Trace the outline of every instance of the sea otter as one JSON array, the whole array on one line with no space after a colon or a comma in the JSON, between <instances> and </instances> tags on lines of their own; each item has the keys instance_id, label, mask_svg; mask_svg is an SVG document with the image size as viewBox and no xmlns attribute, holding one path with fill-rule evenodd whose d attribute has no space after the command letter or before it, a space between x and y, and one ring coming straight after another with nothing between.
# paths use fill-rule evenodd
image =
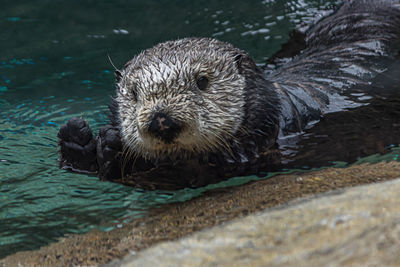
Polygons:
<instances>
[{"instance_id":1,"label":"sea otter","mask_svg":"<svg viewBox=\"0 0 400 267\"><path fill-rule=\"evenodd\" d=\"M146 188L163 188L167 189L202 186L231 176L254 174L272 169L279 164L279 142L289 135L301 131L311 123L317 122L324 114L362 105L348 96L354 85L367 84L376 74L385 71L384 64L398 56L400 36L400 1L378 0L348 1L332 15L320 21L305 33L304 48L296 57L280 62L276 59L278 70L271 71L258 67L247 53L227 43L208 38L187 38L161 43L140 53L121 69L116 71L116 94L110 106L110 125L103 126L98 136L93 137L88 125L82 118L72 118L58 133L60 148L60 167L78 172L97 173L100 178Z\"/></svg>"}]
</instances>

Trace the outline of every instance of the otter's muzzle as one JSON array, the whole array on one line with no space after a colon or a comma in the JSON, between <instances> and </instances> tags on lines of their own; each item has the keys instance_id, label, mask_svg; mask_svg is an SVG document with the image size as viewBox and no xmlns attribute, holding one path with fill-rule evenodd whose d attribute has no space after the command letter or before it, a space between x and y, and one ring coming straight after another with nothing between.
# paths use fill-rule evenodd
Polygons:
<instances>
[{"instance_id":1,"label":"otter's muzzle","mask_svg":"<svg viewBox=\"0 0 400 267\"><path fill-rule=\"evenodd\" d=\"M178 136L182 129L182 128L181 124L172 119L172 118L163 112L158 112L154 114L154 115L148 128L148 132L153 136L159 138L166 143L170 143Z\"/></svg>"}]
</instances>

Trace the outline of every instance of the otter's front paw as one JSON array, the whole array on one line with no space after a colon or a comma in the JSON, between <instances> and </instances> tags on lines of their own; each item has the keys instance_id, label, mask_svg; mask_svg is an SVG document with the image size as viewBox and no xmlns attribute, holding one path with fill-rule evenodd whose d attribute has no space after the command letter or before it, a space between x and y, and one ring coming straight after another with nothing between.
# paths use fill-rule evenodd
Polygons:
<instances>
[{"instance_id":1,"label":"otter's front paw","mask_svg":"<svg viewBox=\"0 0 400 267\"><path fill-rule=\"evenodd\" d=\"M122 148L122 144L120 136L118 129L110 125L106 125L100 129L99 134L97 138L97 158L98 162L99 170L98 176L103 179L117 179L121 178L121 167L120 163Z\"/></svg>"},{"instance_id":2,"label":"otter's front paw","mask_svg":"<svg viewBox=\"0 0 400 267\"><path fill-rule=\"evenodd\" d=\"M96 142L93 138L92 133L87 122L80 118L74 117L69 120L67 124L62 126L59 131L58 134L61 155L59 163L60 163L60 168L67 169L75 172L90 173L95 173L98 169L96 158Z\"/></svg>"}]
</instances>

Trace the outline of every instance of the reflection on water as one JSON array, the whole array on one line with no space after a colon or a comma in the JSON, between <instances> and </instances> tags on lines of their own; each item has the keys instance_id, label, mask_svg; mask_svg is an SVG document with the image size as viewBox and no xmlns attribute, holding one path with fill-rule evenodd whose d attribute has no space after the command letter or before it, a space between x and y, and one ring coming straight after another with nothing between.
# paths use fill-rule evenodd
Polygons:
<instances>
[{"instance_id":1,"label":"reflection on water","mask_svg":"<svg viewBox=\"0 0 400 267\"><path fill-rule=\"evenodd\" d=\"M186 189L175 192L148 192L108 182L101 182L95 177L73 174L57 169L57 141L56 136L59 126L72 116L83 116L96 132L99 127L107 122L107 106L113 90L113 79L112 68L107 58L108 53L117 66L121 66L136 53L160 41L188 36L213 36L247 50L260 63L278 49L280 45L287 40L290 29L302 26L315 19L335 1L267 0L252 3L241 1L134 1L96 1L96 6L90 1L11 1L5 0L0 11L0 71L0 258L17 251L37 248L69 233L82 233L99 226L102 222L121 223L128 217L142 215L151 207L163 203L188 200L213 187L237 185L258 177L240 177L198 189ZM312 156L321 155L321 160L315 165L322 166L329 161L336 162L340 160L350 162L367 155L390 150L390 145L397 145L395 138L386 138L390 134L399 136L397 130L388 126L382 129L377 120L372 129L380 129L379 135L386 137L370 142L368 132L350 151L368 143L377 144L375 148L352 154L348 157L329 157L312 145L312 139L317 143L324 143L318 139L338 130L316 127L303 134L305 141L295 148L291 156L297 157L297 163L304 167ZM359 133L351 132L357 128L349 116L346 129L338 139L355 138ZM348 144L335 143L336 137L331 135L325 146L337 145L340 151L349 151ZM376 112L384 112L388 118L399 117L397 113L386 110L383 102L378 102ZM326 126L342 117L326 117ZM397 147L385 157L397 159ZM383 160L378 156L372 160ZM393 98L393 105L399 102ZM353 119L358 119L362 112Z\"/></svg>"}]
</instances>

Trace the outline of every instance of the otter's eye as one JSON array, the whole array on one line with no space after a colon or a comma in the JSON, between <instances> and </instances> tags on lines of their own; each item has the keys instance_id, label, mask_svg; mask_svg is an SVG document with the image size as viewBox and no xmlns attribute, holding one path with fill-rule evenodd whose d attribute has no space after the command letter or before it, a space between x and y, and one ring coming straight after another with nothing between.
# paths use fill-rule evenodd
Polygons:
<instances>
[{"instance_id":1,"label":"otter's eye","mask_svg":"<svg viewBox=\"0 0 400 267\"><path fill-rule=\"evenodd\" d=\"M196 83L199 89L203 91L208 87L208 85L209 81L207 77L203 76L199 77L196 81Z\"/></svg>"}]
</instances>

